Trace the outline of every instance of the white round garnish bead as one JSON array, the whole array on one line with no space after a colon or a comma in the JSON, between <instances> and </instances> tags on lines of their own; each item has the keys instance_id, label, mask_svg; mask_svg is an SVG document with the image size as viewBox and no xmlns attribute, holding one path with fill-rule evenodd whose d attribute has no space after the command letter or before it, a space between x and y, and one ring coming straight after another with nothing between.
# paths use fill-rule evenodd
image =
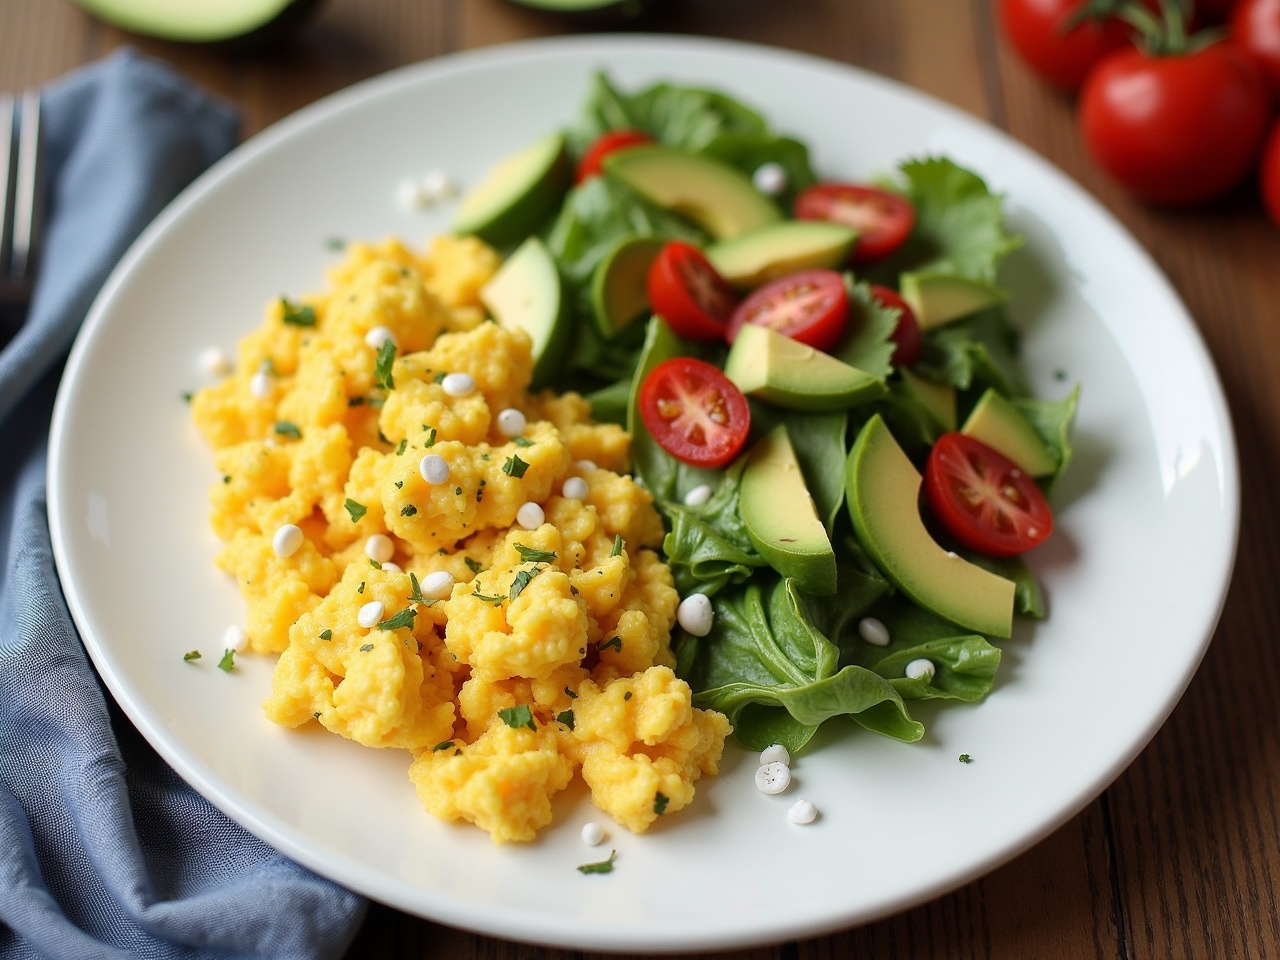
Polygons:
<instances>
[{"instance_id":1,"label":"white round garnish bead","mask_svg":"<svg viewBox=\"0 0 1280 960\"><path fill-rule=\"evenodd\" d=\"M401 573L403 569L393 562L380 562L381 568L383 571L393 573Z\"/></svg>"},{"instance_id":2,"label":"white round garnish bead","mask_svg":"<svg viewBox=\"0 0 1280 960\"><path fill-rule=\"evenodd\" d=\"M389 562L394 555L395 547L390 537L381 533L377 533L370 536L366 541L365 552L369 559L381 564Z\"/></svg>"},{"instance_id":3,"label":"white round garnish bead","mask_svg":"<svg viewBox=\"0 0 1280 960\"><path fill-rule=\"evenodd\" d=\"M883 622L873 617L863 617L858 624L858 631L863 641L876 646L887 646L891 639L888 629Z\"/></svg>"},{"instance_id":4,"label":"white round garnish bead","mask_svg":"<svg viewBox=\"0 0 1280 960\"><path fill-rule=\"evenodd\" d=\"M380 601L374 600L366 603L358 610L357 621L360 626L367 629L373 628L383 618L384 604Z\"/></svg>"},{"instance_id":5,"label":"white round garnish bead","mask_svg":"<svg viewBox=\"0 0 1280 960\"><path fill-rule=\"evenodd\" d=\"M521 505L517 512L516 519L518 524L526 530L535 530L545 522L545 513L542 507L535 502L530 501Z\"/></svg>"},{"instance_id":6,"label":"white round garnish bead","mask_svg":"<svg viewBox=\"0 0 1280 960\"><path fill-rule=\"evenodd\" d=\"M695 507L703 505L708 502L714 491L710 485L705 484L701 484L689 490L683 498L683 502L686 506Z\"/></svg>"},{"instance_id":7,"label":"white round garnish bead","mask_svg":"<svg viewBox=\"0 0 1280 960\"><path fill-rule=\"evenodd\" d=\"M252 375L249 386L251 394L256 398L262 400L269 399L272 393L273 387L273 378L270 373L260 370Z\"/></svg>"},{"instance_id":8,"label":"white round garnish bead","mask_svg":"<svg viewBox=\"0 0 1280 960\"><path fill-rule=\"evenodd\" d=\"M446 375L441 382L441 386L446 395L456 399L466 397L475 392L477 386L474 377L464 372L453 372Z\"/></svg>"},{"instance_id":9,"label":"white round garnish bead","mask_svg":"<svg viewBox=\"0 0 1280 960\"><path fill-rule=\"evenodd\" d=\"M804 825L812 823L817 817L817 809L813 802L805 798L798 798L787 811L788 822Z\"/></svg>"},{"instance_id":10,"label":"white round garnish bead","mask_svg":"<svg viewBox=\"0 0 1280 960\"><path fill-rule=\"evenodd\" d=\"M512 437L523 434L527 426L527 419L524 413L517 408L511 407L500 411L496 418L499 431L505 436Z\"/></svg>"},{"instance_id":11,"label":"white round garnish bead","mask_svg":"<svg viewBox=\"0 0 1280 960\"><path fill-rule=\"evenodd\" d=\"M393 331L389 328L383 325L379 325L372 328L366 333L364 338L367 345L375 350L379 350L389 341L393 346L397 346L398 342Z\"/></svg>"},{"instance_id":12,"label":"white round garnish bead","mask_svg":"<svg viewBox=\"0 0 1280 960\"><path fill-rule=\"evenodd\" d=\"M583 478L574 476L566 479L562 487L562 494L566 499L586 500L590 493L590 488L588 483Z\"/></svg>"},{"instance_id":13,"label":"white round garnish bead","mask_svg":"<svg viewBox=\"0 0 1280 960\"><path fill-rule=\"evenodd\" d=\"M426 199L430 202L451 198L456 192L456 187L443 171L437 170L432 170L424 174L420 181L420 187Z\"/></svg>"},{"instance_id":14,"label":"white round garnish bead","mask_svg":"<svg viewBox=\"0 0 1280 960\"><path fill-rule=\"evenodd\" d=\"M597 822L589 821L583 825L581 832L581 836L584 843L590 846L595 846L601 843L604 838L604 831Z\"/></svg>"},{"instance_id":15,"label":"white round garnish bead","mask_svg":"<svg viewBox=\"0 0 1280 960\"><path fill-rule=\"evenodd\" d=\"M915 680L924 679L931 682L935 674L936 668L933 662L926 658L918 658L909 662L906 666L904 672L907 678Z\"/></svg>"},{"instance_id":16,"label":"white round garnish bead","mask_svg":"<svg viewBox=\"0 0 1280 960\"><path fill-rule=\"evenodd\" d=\"M599 469L595 462L588 459L583 459L575 462L574 467L581 473L587 473Z\"/></svg>"},{"instance_id":17,"label":"white round garnish bead","mask_svg":"<svg viewBox=\"0 0 1280 960\"><path fill-rule=\"evenodd\" d=\"M446 483L450 476L450 470L448 462L441 456L437 454L427 454L420 460L419 469L420 475L427 483L435 485Z\"/></svg>"},{"instance_id":18,"label":"white round garnish bead","mask_svg":"<svg viewBox=\"0 0 1280 960\"><path fill-rule=\"evenodd\" d=\"M225 377L232 369L231 362L224 351L216 347L211 347L201 352L199 359L200 368L210 377Z\"/></svg>"},{"instance_id":19,"label":"white round garnish bead","mask_svg":"<svg viewBox=\"0 0 1280 960\"><path fill-rule=\"evenodd\" d=\"M440 600L447 599L451 594L455 581L454 576L448 571L436 571L427 575L420 583L420 591L423 598L427 600Z\"/></svg>"},{"instance_id":20,"label":"white round garnish bead","mask_svg":"<svg viewBox=\"0 0 1280 960\"><path fill-rule=\"evenodd\" d=\"M397 203L404 209L409 210L418 209L425 205L427 199L421 185L418 180L406 178L398 184L396 192Z\"/></svg>"},{"instance_id":21,"label":"white round garnish bead","mask_svg":"<svg viewBox=\"0 0 1280 960\"><path fill-rule=\"evenodd\" d=\"M772 744L764 749L761 753L759 761L761 765L777 762L789 765L790 760L790 756L786 747L780 744Z\"/></svg>"},{"instance_id":22,"label":"white round garnish bead","mask_svg":"<svg viewBox=\"0 0 1280 960\"><path fill-rule=\"evenodd\" d=\"M245 649L248 639L247 635L243 628L237 625L231 625L225 630L223 638L223 644L224 648L239 652Z\"/></svg>"},{"instance_id":23,"label":"white round garnish bead","mask_svg":"<svg viewBox=\"0 0 1280 960\"><path fill-rule=\"evenodd\" d=\"M779 163L767 162L755 169L752 179L753 184L758 191L769 196L776 196L786 189L789 179L786 170Z\"/></svg>"},{"instance_id":24,"label":"white round garnish bead","mask_svg":"<svg viewBox=\"0 0 1280 960\"><path fill-rule=\"evenodd\" d=\"M758 767L755 774L756 787L763 793L772 795L781 793L786 790L791 781L791 772L788 765L779 761L763 764Z\"/></svg>"},{"instance_id":25,"label":"white round garnish bead","mask_svg":"<svg viewBox=\"0 0 1280 960\"><path fill-rule=\"evenodd\" d=\"M714 612L710 598L702 593L693 593L682 599L677 609L677 620L682 629L692 635L701 637L709 634L714 622Z\"/></svg>"},{"instance_id":26,"label":"white round garnish bead","mask_svg":"<svg viewBox=\"0 0 1280 960\"><path fill-rule=\"evenodd\" d=\"M304 540L304 535L300 527L295 524L284 524L275 531L272 542L273 550L278 557L286 558L294 554L301 546Z\"/></svg>"}]
</instances>

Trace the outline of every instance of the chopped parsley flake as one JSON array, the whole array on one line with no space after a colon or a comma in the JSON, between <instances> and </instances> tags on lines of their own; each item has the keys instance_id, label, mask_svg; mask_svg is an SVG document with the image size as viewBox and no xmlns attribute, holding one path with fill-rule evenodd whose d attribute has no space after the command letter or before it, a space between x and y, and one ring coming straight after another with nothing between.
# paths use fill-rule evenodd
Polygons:
<instances>
[{"instance_id":1,"label":"chopped parsley flake","mask_svg":"<svg viewBox=\"0 0 1280 960\"><path fill-rule=\"evenodd\" d=\"M357 523L367 512L367 507L349 498L346 498L344 505L353 523Z\"/></svg>"},{"instance_id":2,"label":"chopped parsley flake","mask_svg":"<svg viewBox=\"0 0 1280 960\"><path fill-rule=\"evenodd\" d=\"M509 591L509 599L515 600L524 589L539 572L538 568L527 571L523 570L518 572L515 577Z\"/></svg>"},{"instance_id":3,"label":"chopped parsley flake","mask_svg":"<svg viewBox=\"0 0 1280 960\"><path fill-rule=\"evenodd\" d=\"M443 750L453 747L456 743L452 740L445 740L435 745L432 749L433 752L437 752Z\"/></svg>"},{"instance_id":4,"label":"chopped parsley flake","mask_svg":"<svg viewBox=\"0 0 1280 960\"><path fill-rule=\"evenodd\" d=\"M194 393L191 391L184 391L181 395L184 402L187 403L191 403L194 397Z\"/></svg>"},{"instance_id":5,"label":"chopped parsley flake","mask_svg":"<svg viewBox=\"0 0 1280 960\"><path fill-rule=\"evenodd\" d=\"M226 648L218 664L218 668L223 671L229 673L234 669L234 659L235 653L233 649Z\"/></svg>"},{"instance_id":6,"label":"chopped parsley flake","mask_svg":"<svg viewBox=\"0 0 1280 960\"><path fill-rule=\"evenodd\" d=\"M578 695L575 691L570 688L566 686L564 689L565 694L571 699L577 699Z\"/></svg>"},{"instance_id":7,"label":"chopped parsley flake","mask_svg":"<svg viewBox=\"0 0 1280 960\"><path fill-rule=\"evenodd\" d=\"M481 564L477 561L470 557L464 557L464 562L473 574L478 574L481 570Z\"/></svg>"},{"instance_id":8,"label":"chopped parsley flake","mask_svg":"<svg viewBox=\"0 0 1280 960\"><path fill-rule=\"evenodd\" d=\"M424 426L424 431L426 431L428 435L423 444L424 448L429 448L435 445L437 437L437 431L435 427L428 428Z\"/></svg>"},{"instance_id":9,"label":"chopped parsley flake","mask_svg":"<svg viewBox=\"0 0 1280 960\"><path fill-rule=\"evenodd\" d=\"M371 567L378 570L382 569L382 563L369 557L369 563Z\"/></svg>"},{"instance_id":10,"label":"chopped parsley flake","mask_svg":"<svg viewBox=\"0 0 1280 960\"><path fill-rule=\"evenodd\" d=\"M973 761L970 755L966 753L959 754L959 762L967 764Z\"/></svg>"},{"instance_id":11,"label":"chopped parsley flake","mask_svg":"<svg viewBox=\"0 0 1280 960\"><path fill-rule=\"evenodd\" d=\"M407 439L402 438L397 446L396 451L397 456L403 455L407 448Z\"/></svg>"},{"instance_id":12,"label":"chopped parsley flake","mask_svg":"<svg viewBox=\"0 0 1280 960\"><path fill-rule=\"evenodd\" d=\"M366 585L365 581L361 581L357 589L358 594L364 594Z\"/></svg>"},{"instance_id":13,"label":"chopped parsley flake","mask_svg":"<svg viewBox=\"0 0 1280 960\"><path fill-rule=\"evenodd\" d=\"M607 641L597 644L597 650L602 651L611 648L621 652L622 648L622 641L620 636L616 635Z\"/></svg>"},{"instance_id":14,"label":"chopped parsley flake","mask_svg":"<svg viewBox=\"0 0 1280 960\"><path fill-rule=\"evenodd\" d=\"M532 563L545 562L554 563L558 559L556 553L529 547L518 543L514 545L517 552L520 556L522 562L534 562Z\"/></svg>"},{"instance_id":15,"label":"chopped parsley flake","mask_svg":"<svg viewBox=\"0 0 1280 960\"><path fill-rule=\"evenodd\" d=\"M556 715L556 721L564 725L570 730L574 730L575 718L572 709L567 709Z\"/></svg>"},{"instance_id":16,"label":"chopped parsley flake","mask_svg":"<svg viewBox=\"0 0 1280 960\"><path fill-rule=\"evenodd\" d=\"M665 811L670 799L661 792L656 792L653 809L656 815L662 815Z\"/></svg>"},{"instance_id":17,"label":"chopped parsley flake","mask_svg":"<svg viewBox=\"0 0 1280 960\"><path fill-rule=\"evenodd\" d=\"M366 643L359 648L361 652L370 652L374 649L374 645L371 643Z\"/></svg>"},{"instance_id":18,"label":"chopped parsley flake","mask_svg":"<svg viewBox=\"0 0 1280 960\"><path fill-rule=\"evenodd\" d=\"M282 314L281 319L284 324L305 327L313 327L316 323L316 317L314 309L309 305L302 305L294 304L285 297L281 297L280 302Z\"/></svg>"},{"instance_id":19,"label":"chopped parsley flake","mask_svg":"<svg viewBox=\"0 0 1280 960\"><path fill-rule=\"evenodd\" d=\"M346 245L346 241L343 237L330 237L325 240L325 247L332 251L341 251L345 249Z\"/></svg>"},{"instance_id":20,"label":"chopped parsley flake","mask_svg":"<svg viewBox=\"0 0 1280 960\"><path fill-rule=\"evenodd\" d=\"M274 430L276 434L288 437L296 440L301 439L301 430L296 424L288 421L277 421L274 426Z\"/></svg>"},{"instance_id":21,"label":"chopped parsley flake","mask_svg":"<svg viewBox=\"0 0 1280 960\"><path fill-rule=\"evenodd\" d=\"M378 622L376 628L386 630L392 630L407 627L412 629L417 612L411 607L406 607L391 617Z\"/></svg>"},{"instance_id":22,"label":"chopped parsley flake","mask_svg":"<svg viewBox=\"0 0 1280 960\"><path fill-rule=\"evenodd\" d=\"M411 504L407 504L400 510L400 515L405 517L414 516L417 512L417 507Z\"/></svg>"},{"instance_id":23,"label":"chopped parsley flake","mask_svg":"<svg viewBox=\"0 0 1280 960\"><path fill-rule=\"evenodd\" d=\"M614 542L610 556L613 557L620 556L623 550L624 542L620 534L615 534Z\"/></svg>"},{"instance_id":24,"label":"chopped parsley flake","mask_svg":"<svg viewBox=\"0 0 1280 960\"><path fill-rule=\"evenodd\" d=\"M512 442L518 446L525 447L532 446L534 442L522 436L516 436L512 438Z\"/></svg>"},{"instance_id":25,"label":"chopped parsley flake","mask_svg":"<svg viewBox=\"0 0 1280 960\"><path fill-rule=\"evenodd\" d=\"M326 629L321 631L319 635L319 639L327 641L332 639L332 629Z\"/></svg>"},{"instance_id":26,"label":"chopped parsley flake","mask_svg":"<svg viewBox=\"0 0 1280 960\"><path fill-rule=\"evenodd\" d=\"M614 862L616 858L616 850L612 850L609 856L606 860L597 862L582 864L577 867L578 872L585 874L603 874L612 872Z\"/></svg>"},{"instance_id":27,"label":"chopped parsley flake","mask_svg":"<svg viewBox=\"0 0 1280 960\"><path fill-rule=\"evenodd\" d=\"M224 484L230 484L232 480L231 475L227 474L223 476L222 480Z\"/></svg>"},{"instance_id":28,"label":"chopped parsley flake","mask_svg":"<svg viewBox=\"0 0 1280 960\"><path fill-rule=\"evenodd\" d=\"M183 655L183 660L188 662L200 659L201 658L201 654L199 650L191 650Z\"/></svg>"},{"instance_id":29,"label":"chopped parsley flake","mask_svg":"<svg viewBox=\"0 0 1280 960\"><path fill-rule=\"evenodd\" d=\"M495 595L485 595L480 593L477 586L472 595L481 601L497 605L502 603L506 597Z\"/></svg>"},{"instance_id":30,"label":"chopped parsley flake","mask_svg":"<svg viewBox=\"0 0 1280 960\"><path fill-rule=\"evenodd\" d=\"M411 586L411 593L409 599L411 603L427 603L428 601L422 596L420 583L416 575L411 570L410 574Z\"/></svg>"},{"instance_id":31,"label":"chopped parsley flake","mask_svg":"<svg viewBox=\"0 0 1280 960\"><path fill-rule=\"evenodd\" d=\"M387 390L394 389L394 381L392 371L396 350L395 342L389 338L383 342L378 351L375 366L375 379L379 386Z\"/></svg>"},{"instance_id":32,"label":"chopped parsley flake","mask_svg":"<svg viewBox=\"0 0 1280 960\"><path fill-rule=\"evenodd\" d=\"M498 710L498 715L509 727L516 729L523 727L536 731L536 726L531 709L526 703L518 706Z\"/></svg>"},{"instance_id":33,"label":"chopped parsley flake","mask_svg":"<svg viewBox=\"0 0 1280 960\"><path fill-rule=\"evenodd\" d=\"M518 479L524 476L530 464L520 459L519 455L512 455L503 463L502 472L507 475Z\"/></svg>"}]
</instances>

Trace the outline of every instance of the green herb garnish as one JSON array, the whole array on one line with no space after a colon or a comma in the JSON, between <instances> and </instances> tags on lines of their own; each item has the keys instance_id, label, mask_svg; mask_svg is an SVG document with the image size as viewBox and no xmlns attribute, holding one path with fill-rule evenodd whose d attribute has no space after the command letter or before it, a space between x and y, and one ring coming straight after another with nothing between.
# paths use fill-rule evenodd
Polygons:
<instances>
[{"instance_id":1,"label":"green herb garnish","mask_svg":"<svg viewBox=\"0 0 1280 960\"><path fill-rule=\"evenodd\" d=\"M554 563L558 560L556 552L545 551L517 543L513 545L520 556L522 562L534 562L532 563L545 562Z\"/></svg>"},{"instance_id":2,"label":"green herb garnish","mask_svg":"<svg viewBox=\"0 0 1280 960\"><path fill-rule=\"evenodd\" d=\"M218 668L223 671L229 673L234 669L234 650L227 648L224 652L218 664Z\"/></svg>"},{"instance_id":3,"label":"green herb garnish","mask_svg":"<svg viewBox=\"0 0 1280 960\"><path fill-rule=\"evenodd\" d=\"M556 720L572 731L574 729L575 719L572 709L567 709L556 715Z\"/></svg>"},{"instance_id":4,"label":"green herb garnish","mask_svg":"<svg viewBox=\"0 0 1280 960\"><path fill-rule=\"evenodd\" d=\"M620 556L623 550L624 542L620 534L615 534L614 542L610 556L613 557Z\"/></svg>"},{"instance_id":5,"label":"green herb garnish","mask_svg":"<svg viewBox=\"0 0 1280 960\"><path fill-rule=\"evenodd\" d=\"M512 455L505 460L502 469L503 473L514 478L522 478L525 474L530 464L520 459L519 455Z\"/></svg>"},{"instance_id":6,"label":"green herb garnish","mask_svg":"<svg viewBox=\"0 0 1280 960\"><path fill-rule=\"evenodd\" d=\"M616 635L607 641L597 644L597 650L600 651L611 648L621 652L622 648L622 641L620 636Z\"/></svg>"},{"instance_id":7,"label":"green herb garnish","mask_svg":"<svg viewBox=\"0 0 1280 960\"><path fill-rule=\"evenodd\" d=\"M377 629L392 630L407 627L411 629L413 627L417 611L410 607L406 607L395 614L391 617L378 622Z\"/></svg>"},{"instance_id":8,"label":"green herb garnish","mask_svg":"<svg viewBox=\"0 0 1280 960\"><path fill-rule=\"evenodd\" d=\"M516 729L523 727L536 731L536 724L533 717L531 708L526 704L498 710L499 717L511 728Z\"/></svg>"},{"instance_id":9,"label":"green herb garnish","mask_svg":"<svg viewBox=\"0 0 1280 960\"><path fill-rule=\"evenodd\" d=\"M326 629L321 631L319 635L319 639L323 640L328 641L332 639L332 629Z\"/></svg>"},{"instance_id":10,"label":"green herb garnish","mask_svg":"<svg viewBox=\"0 0 1280 960\"><path fill-rule=\"evenodd\" d=\"M387 338L378 350L375 366L375 379L378 385L384 389L389 390L394 389L394 381L392 373L392 369L396 352L396 346L393 340Z\"/></svg>"},{"instance_id":11,"label":"green herb garnish","mask_svg":"<svg viewBox=\"0 0 1280 960\"><path fill-rule=\"evenodd\" d=\"M597 862L582 864L577 867L578 872L585 874L603 874L612 872L614 862L616 858L616 849L611 851L610 855L606 860Z\"/></svg>"},{"instance_id":12,"label":"green herb garnish","mask_svg":"<svg viewBox=\"0 0 1280 960\"><path fill-rule=\"evenodd\" d=\"M536 568L528 571L519 571L515 576L509 591L509 599L514 601L540 571Z\"/></svg>"},{"instance_id":13,"label":"green herb garnish","mask_svg":"<svg viewBox=\"0 0 1280 960\"><path fill-rule=\"evenodd\" d=\"M201 654L199 650L191 650L183 655L183 660L188 662L200 659L201 658Z\"/></svg>"},{"instance_id":14,"label":"green herb garnish","mask_svg":"<svg viewBox=\"0 0 1280 960\"><path fill-rule=\"evenodd\" d=\"M314 309L309 305L304 304L300 305L293 303L284 297L280 297L280 301L282 314L281 319L284 324L305 327L313 327L316 323L316 317Z\"/></svg>"},{"instance_id":15,"label":"green herb garnish","mask_svg":"<svg viewBox=\"0 0 1280 960\"><path fill-rule=\"evenodd\" d=\"M450 740L445 740L435 745L432 749L433 752L444 750L454 746L456 741Z\"/></svg>"},{"instance_id":16,"label":"green herb garnish","mask_svg":"<svg viewBox=\"0 0 1280 960\"><path fill-rule=\"evenodd\" d=\"M274 432L278 435L285 436L295 440L300 440L302 435L300 428L294 423L287 421L277 421L274 426Z\"/></svg>"},{"instance_id":17,"label":"green herb garnish","mask_svg":"<svg viewBox=\"0 0 1280 960\"><path fill-rule=\"evenodd\" d=\"M659 791L655 795L653 810L656 815L663 815L669 802L669 798Z\"/></svg>"},{"instance_id":18,"label":"green herb garnish","mask_svg":"<svg viewBox=\"0 0 1280 960\"><path fill-rule=\"evenodd\" d=\"M357 523L367 512L368 508L364 505L357 502L349 498L346 498L344 505L353 523Z\"/></svg>"},{"instance_id":19,"label":"green herb garnish","mask_svg":"<svg viewBox=\"0 0 1280 960\"><path fill-rule=\"evenodd\" d=\"M516 436L512 438L512 442L521 447L527 447L532 446L534 442L522 436Z\"/></svg>"}]
</instances>

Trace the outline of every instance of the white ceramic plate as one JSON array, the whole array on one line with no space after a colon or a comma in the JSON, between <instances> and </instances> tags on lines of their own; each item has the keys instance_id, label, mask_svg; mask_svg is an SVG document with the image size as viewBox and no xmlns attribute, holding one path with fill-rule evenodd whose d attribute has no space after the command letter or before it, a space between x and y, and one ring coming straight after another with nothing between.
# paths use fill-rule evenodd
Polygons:
<instances>
[{"instance_id":1,"label":"white ceramic plate","mask_svg":"<svg viewBox=\"0 0 1280 960\"><path fill-rule=\"evenodd\" d=\"M56 409L50 464L50 511L57 562L76 622L109 690L157 750L197 789L247 828L320 873L401 910L501 937L590 949L692 951L810 935L879 918L950 890L1023 851L1078 811L1130 762L1167 716L1199 663L1220 611L1234 555L1238 511L1237 466L1230 424L1215 372L1186 310L1144 252L1087 194L1031 152L976 120L888 81L822 60L767 49L672 37L595 37L513 45L439 59L373 80L306 109L252 140L194 185L147 230L105 287L74 349ZM1051 398L1082 381L1077 461L1059 491L1058 533L1033 559L1048 588L1052 616L1008 642L1000 683L983 705L922 711L930 732L912 746L836 726L795 763L790 793L766 797L753 788L754 755L731 749L721 777L700 783L697 805L641 838L615 828L603 848L584 847L578 829L593 813L580 792L563 798L556 824L534 845L496 847L478 829L440 824L419 809L402 752L374 752L319 732L285 732L261 717L271 664L245 656L232 676L215 669L222 630L242 616L234 585L214 569L206 496L213 465L179 397L201 382L196 357L211 344L230 350L272 297L320 288L330 237L424 239L447 224L448 210L404 212L395 201L401 179L437 168L468 184L498 159L577 115L591 69L606 66L624 87L657 78L719 86L760 107L779 129L804 137L822 174L870 177L910 155L944 153L979 171L1010 200L1011 224L1028 243L1005 267L1033 384ZM788 824L784 811L799 794L814 800L822 817L808 828ZM574 867L602 856L618 848L613 874L583 876ZM189 648L207 651L201 664L182 662Z\"/></svg>"}]
</instances>

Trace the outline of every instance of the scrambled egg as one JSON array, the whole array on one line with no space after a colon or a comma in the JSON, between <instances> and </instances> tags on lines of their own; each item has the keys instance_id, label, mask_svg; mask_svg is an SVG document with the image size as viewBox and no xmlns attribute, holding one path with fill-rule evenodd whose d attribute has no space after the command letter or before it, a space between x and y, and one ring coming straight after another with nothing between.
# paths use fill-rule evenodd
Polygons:
<instances>
[{"instance_id":1,"label":"scrambled egg","mask_svg":"<svg viewBox=\"0 0 1280 960\"><path fill-rule=\"evenodd\" d=\"M296 303L283 298L268 307L263 324L240 342L232 375L193 397L194 420L213 450L220 479L212 488L212 526L224 544L216 563L237 580L244 599L249 649L278 657L265 714L287 728L315 723L367 746L409 750L409 777L426 809L440 818L475 822L497 842L531 840L552 818L552 797L580 773L599 808L636 833L691 803L700 774L715 774L730 724L722 714L692 707L690 688L674 674L669 638L679 598L658 551L664 528L648 494L627 475L629 438L618 426L591 423L589 405L578 395L529 394L532 361L528 336L486 320L477 292L500 264L496 252L473 238L440 237L420 253L395 242L353 245L330 275L328 289ZM442 457L448 477L428 476L427 457ZM510 437L498 424L504 410L523 428Z\"/></svg>"}]
</instances>

